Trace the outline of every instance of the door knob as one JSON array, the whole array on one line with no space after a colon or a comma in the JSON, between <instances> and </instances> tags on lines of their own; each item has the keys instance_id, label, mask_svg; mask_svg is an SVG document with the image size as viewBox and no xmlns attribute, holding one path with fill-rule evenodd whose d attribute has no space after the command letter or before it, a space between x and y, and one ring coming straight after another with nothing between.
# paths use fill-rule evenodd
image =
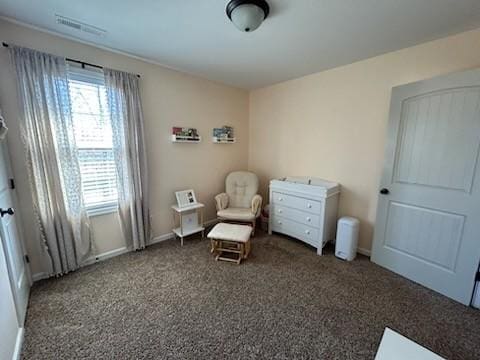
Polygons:
<instances>
[{"instance_id":1,"label":"door knob","mask_svg":"<svg viewBox=\"0 0 480 360\"><path fill-rule=\"evenodd\" d=\"M380 194L386 195L390 193L389 189L385 188L383 188L380 190Z\"/></svg>"},{"instance_id":2,"label":"door knob","mask_svg":"<svg viewBox=\"0 0 480 360\"><path fill-rule=\"evenodd\" d=\"M6 215L14 215L14 210L13 208L9 208L5 210L1 208L0 209L0 217L4 217Z\"/></svg>"}]
</instances>

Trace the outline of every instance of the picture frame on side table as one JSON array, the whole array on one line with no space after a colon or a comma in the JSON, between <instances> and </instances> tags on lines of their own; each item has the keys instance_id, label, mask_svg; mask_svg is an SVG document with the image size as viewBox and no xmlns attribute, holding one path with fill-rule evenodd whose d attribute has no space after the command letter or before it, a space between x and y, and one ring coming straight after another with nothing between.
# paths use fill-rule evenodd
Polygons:
<instances>
[{"instance_id":1,"label":"picture frame on side table","mask_svg":"<svg viewBox=\"0 0 480 360\"><path fill-rule=\"evenodd\" d=\"M185 207L193 205L198 203L197 202L196 198L193 188L188 190L179 191L175 192L175 194L176 198L178 207L182 208Z\"/></svg>"}]
</instances>

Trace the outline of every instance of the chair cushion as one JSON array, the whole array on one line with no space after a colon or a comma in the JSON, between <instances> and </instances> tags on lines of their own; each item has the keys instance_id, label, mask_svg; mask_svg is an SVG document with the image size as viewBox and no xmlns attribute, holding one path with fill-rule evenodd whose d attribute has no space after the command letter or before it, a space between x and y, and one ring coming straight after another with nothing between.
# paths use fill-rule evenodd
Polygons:
<instances>
[{"instance_id":1,"label":"chair cushion","mask_svg":"<svg viewBox=\"0 0 480 360\"><path fill-rule=\"evenodd\" d=\"M255 214L253 214L250 208L227 208L217 212L218 217L230 220L247 221L251 221L255 219Z\"/></svg>"},{"instance_id":2,"label":"chair cushion","mask_svg":"<svg viewBox=\"0 0 480 360\"><path fill-rule=\"evenodd\" d=\"M230 241L241 242L247 242L250 238L250 236L253 228L247 225L241 225L224 223L220 223L215 225L213 229L208 233L207 237L213 239Z\"/></svg>"},{"instance_id":3,"label":"chair cushion","mask_svg":"<svg viewBox=\"0 0 480 360\"><path fill-rule=\"evenodd\" d=\"M226 188L226 192L229 198L229 206L236 208L247 208L251 207L251 202L254 195L257 194L259 184L258 177L253 173L245 171L237 171L229 174L226 178L225 182Z\"/></svg>"}]
</instances>

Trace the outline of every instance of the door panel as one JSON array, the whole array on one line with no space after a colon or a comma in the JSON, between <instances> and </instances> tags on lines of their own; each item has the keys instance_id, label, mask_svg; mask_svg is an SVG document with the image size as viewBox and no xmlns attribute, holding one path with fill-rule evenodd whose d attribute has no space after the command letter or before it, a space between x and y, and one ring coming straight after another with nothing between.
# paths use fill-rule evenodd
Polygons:
<instances>
[{"instance_id":1,"label":"door panel","mask_svg":"<svg viewBox=\"0 0 480 360\"><path fill-rule=\"evenodd\" d=\"M14 298L20 327L23 327L29 295L30 283L28 268L25 262L23 244L18 229L16 220L19 215L13 214L14 215L4 214L0 219L0 235L5 255L12 291ZM9 168L8 155L4 143L0 143L0 208L4 210L11 208L15 210L14 192L9 186Z\"/></svg>"},{"instance_id":2,"label":"door panel","mask_svg":"<svg viewBox=\"0 0 480 360\"><path fill-rule=\"evenodd\" d=\"M439 266L447 270L454 271L458 252L458 248L463 231L464 223L464 216L431 209L424 208L396 202L390 202L389 205L384 246L388 248L410 256L420 261Z\"/></svg>"},{"instance_id":3,"label":"door panel","mask_svg":"<svg viewBox=\"0 0 480 360\"><path fill-rule=\"evenodd\" d=\"M372 261L404 276L465 304L469 304L480 257L480 173L478 163L480 144L480 70L474 70L431 79L394 88L392 93L388 137L381 187L389 190L388 194L379 196Z\"/></svg>"},{"instance_id":4,"label":"door panel","mask_svg":"<svg viewBox=\"0 0 480 360\"><path fill-rule=\"evenodd\" d=\"M475 169L479 146L478 130L480 126L479 119L479 110L480 88L460 88L438 91L433 93L404 100L401 109L401 119L397 160L396 158L395 181L404 183L440 187L470 192Z\"/></svg>"}]
</instances>

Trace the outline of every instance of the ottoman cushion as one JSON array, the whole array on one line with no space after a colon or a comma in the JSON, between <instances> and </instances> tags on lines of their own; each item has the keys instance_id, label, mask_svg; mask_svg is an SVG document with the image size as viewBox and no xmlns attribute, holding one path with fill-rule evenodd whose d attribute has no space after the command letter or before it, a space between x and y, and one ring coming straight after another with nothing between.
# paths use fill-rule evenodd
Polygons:
<instances>
[{"instance_id":1,"label":"ottoman cushion","mask_svg":"<svg viewBox=\"0 0 480 360\"><path fill-rule=\"evenodd\" d=\"M246 225L242 225L225 223L220 223L215 225L213 229L208 233L207 237L211 239L224 240L228 241L241 242L245 243L249 240L252 231L252 227Z\"/></svg>"}]
</instances>

